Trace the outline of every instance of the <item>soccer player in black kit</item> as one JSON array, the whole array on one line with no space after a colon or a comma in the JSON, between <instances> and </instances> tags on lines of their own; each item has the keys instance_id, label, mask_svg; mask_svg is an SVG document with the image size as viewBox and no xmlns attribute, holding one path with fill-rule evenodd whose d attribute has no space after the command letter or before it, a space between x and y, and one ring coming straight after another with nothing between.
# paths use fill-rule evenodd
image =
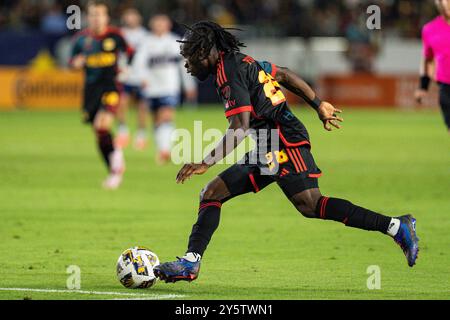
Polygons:
<instances>
[{"instance_id":1,"label":"soccer player in black kit","mask_svg":"<svg viewBox=\"0 0 450 320\"><path fill-rule=\"evenodd\" d=\"M211 153L200 163L185 164L176 177L177 183L183 183L194 174L204 174L208 169L235 149L251 131L256 140L257 147L246 155L244 161L234 164L212 180L201 192L198 218L192 229L187 250L184 256L172 262L166 262L155 268L155 273L162 281L173 282L180 280L192 281L198 277L201 258L214 232L218 228L221 208L224 203L240 195L251 192L258 192L275 181L297 210L305 217L338 221L350 227L380 232L391 236L401 247L411 268L415 263L419 248L415 228L415 220L410 214L399 217L388 217L353 204L346 200L323 196L319 189L318 182L321 172L312 156L308 133L305 127L290 110L280 89L281 85L300 96L317 111L320 119L324 124L325 129L330 130L332 125L338 129L341 118L336 114L341 112L329 103L319 100L312 89L299 77L289 69L273 65L267 62L259 62L240 52L241 42L224 28L214 22L199 22L190 27L181 41L181 53L185 59L187 71L203 82L210 75L214 75L217 90L225 105L225 114L229 123L229 128L221 141Z\"/></svg>"},{"instance_id":2,"label":"soccer player in black kit","mask_svg":"<svg viewBox=\"0 0 450 320\"><path fill-rule=\"evenodd\" d=\"M122 150L114 146L111 132L120 99L120 88L116 81L118 70L117 66L119 54L126 53L131 61L133 53L120 33L119 29L109 26L109 16L107 2L99 1L89 1L87 8L88 28L78 33L75 38L70 65L76 69L84 69L85 77L83 111L84 121L93 125L96 136L98 147L108 168L109 174L103 185L106 189L115 189L120 186L125 168L125 164Z\"/></svg>"}]
</instances>

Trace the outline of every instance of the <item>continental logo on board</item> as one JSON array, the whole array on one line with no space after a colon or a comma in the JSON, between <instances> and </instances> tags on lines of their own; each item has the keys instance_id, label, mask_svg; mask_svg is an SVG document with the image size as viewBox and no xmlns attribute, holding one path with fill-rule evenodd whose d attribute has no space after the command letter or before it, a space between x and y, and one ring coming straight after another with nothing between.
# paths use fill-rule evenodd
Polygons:
<instances>
[{"instance_id":1,"label":"continental logo on board","mask_svg":"<svg viewBox=\"0 0 450 320\"><path fill-rule=\"evenodd\" d=\"M4 88L6 95L12 97L0 106L0 108L23 107L34 109L79 109L82 103L83 89L83 74L80 72L75 72L59 70L45 71L41 72L17 68L13 76L9 77L8 82ZM3 71L0 68L0 77Z\"/></svg>"},{"instance_id":2,"label":"continental logo on board","mask_svg":"<svg viewBox=\"0 0 450 320\"><path fill-rule=\"evenodd\" d=\"M86 62L86 66L90 68L97 68L110 67L115 65L116 61L116 54L113 52L102 52L97 54L89 55L87 58Z\"/></svg>"},{"instance_id":3,"label":"continental logo on board","mask_svg":"<svg viewBox=\"0 0 450 320\"><path fill-rule=\"evenodd\" d=\"M81 84L76 81L66 80L62 81L58 80L44 78L23 76L25 77L19 77L16 83L16 96L19 101L23 101L29 99L43 98L54 99L63 96L70 98L76 98L80 93L82 88Z\"/></svg>"}]
</instances>

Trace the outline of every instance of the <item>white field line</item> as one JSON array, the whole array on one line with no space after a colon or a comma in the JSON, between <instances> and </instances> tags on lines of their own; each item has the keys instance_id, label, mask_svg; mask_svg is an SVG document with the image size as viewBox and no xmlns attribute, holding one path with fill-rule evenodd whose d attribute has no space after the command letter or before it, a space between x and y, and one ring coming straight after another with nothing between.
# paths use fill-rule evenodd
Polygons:
<instances>
[{"instance_id":1,"label":"white field line","mask_svg":"<svg viewBox=\"0 0 450 320\"><path fill-rule=\"evenodd\" d=\"M15 291L30 292L53 293L71 293L93 295L106 295L117 296L132 297L151 300L172 299L180 298L184 298L186 295L166 294L161 295L153 294L152 295L141 293L133 293L115 292L95 291L73 290L44 289L26 288L0 288L0 291Z\"/></svg>"}]
</instances>

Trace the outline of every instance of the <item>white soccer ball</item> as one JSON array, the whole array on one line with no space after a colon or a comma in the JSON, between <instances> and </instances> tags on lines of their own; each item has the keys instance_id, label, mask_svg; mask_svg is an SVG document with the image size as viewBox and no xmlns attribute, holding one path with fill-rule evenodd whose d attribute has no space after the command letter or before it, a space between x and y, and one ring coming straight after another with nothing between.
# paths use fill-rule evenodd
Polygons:
<instances>
[{"instance_id":1,"label":"white soccer ball","mask_svg":"<svg viewBox=\"0 0 450 320\"><path fill-rule=\"evenodd\" d=\"M117 262L117 277L121 284L127 288L148 288L154 285L157 280L153 270L160 263L157 255L148 249L143 247L134 247L124 251L120 256Z\"/></svg>"}]
</instances>

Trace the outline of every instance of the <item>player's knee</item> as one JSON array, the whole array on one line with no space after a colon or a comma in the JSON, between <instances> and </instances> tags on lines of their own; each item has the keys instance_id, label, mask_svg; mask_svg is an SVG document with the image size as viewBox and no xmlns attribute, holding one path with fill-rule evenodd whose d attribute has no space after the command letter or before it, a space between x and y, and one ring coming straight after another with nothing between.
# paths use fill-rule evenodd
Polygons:
<instances>
[{"instance_id":1,"label":"player's knee","mask_svg":"<svg viewBox=\"0 0 450 320\"><path fill-rule=\"evenodd\" d=\"M200 194L200 202L207 200L220 200L218 194L213 186L209 185L206 185L202 190Z\"/></svg>"},{"instance_id":2,"label":"player's knee","mask_svg":"<svg viewBox=\"0 0 450 320\"><path fill-rule=\"evenodd\" d=\"M294 196L291 200L294 205L299 212L305 217L310 218L315 218L316 216L316 212L315 214L317 203L320 197L320 192L316 191L318 192L307 192Z\"/></svg>"},{"instance_id":3,"label":"player's knee","mask_svg":"<svg viewBox=\"0 0 450 320\"><path fill-rule=\"evenodd\" d=\"M172 122L174 118L174 110L170 107L165 107L158 111L156 118L156 123L159 124L160 124L168 122Z\"/></svg>"},{"instance_id":4,"label":"player's knee","mask_svg":"<svg viewBox=\"0 0 450 320\"><path fill-rule=\"evenodd\" d=\"M306 204L296 204L295 206L296 208L299 212L301 214L305 217L308 218L315 218L315 210L311 208L312 207Z\"/></svg>"},{"instance_id":5,"label":"player's knee","mask_svg":"<svg viewBox=\"0 0 450 320\"><path fill-rule=\"evenodd\" d=\"M114 117L111 113L107 112L99 112L96 116L94 120L93 126L96 131L107 131L111 130L113 122L114 122Z\"/></svg>"},{"instance_id":6,"label":"player's knee","mask_svg":"<svg viewBox=\"0 0 450 320\"><path fill-rule=\"evenodd\" d=\"M224 201L225 199L229 199L230 195L228 189L225 184L220 178L216 178L209 183L203 189L200 194L200 202L209 200Z\"/></svg>"}]
</instances>

